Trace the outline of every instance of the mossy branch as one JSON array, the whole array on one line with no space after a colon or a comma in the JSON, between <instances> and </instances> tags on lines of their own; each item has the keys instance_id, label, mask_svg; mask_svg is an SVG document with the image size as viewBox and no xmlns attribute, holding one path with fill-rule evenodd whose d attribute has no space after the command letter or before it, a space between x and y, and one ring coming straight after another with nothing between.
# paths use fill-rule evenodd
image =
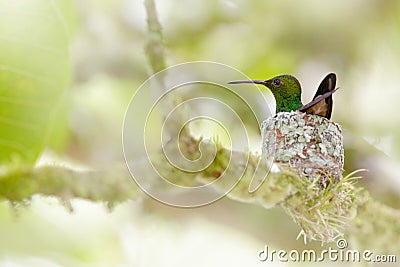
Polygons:
<instances>
[{"instance_id":1,"label":"mossy branch","mask_svg":"<svg viewBox=\"0 0 400 267\"><path fill-rule=\"evenodd\" d=\"M165 159L161 152L151 156L157 169L167 173L174 173L175 182L188 185L201 183L206 184L219 178L222 170L226 169L228 164L238 166L243 163L243 159L249 159L240 181L226 196L236 201L255 203L267 208L279 205L298 223L307 238L325 241L333 241L332 236L339 236L346 233L357 247L362 248L374 249L389 253L400 253L400 247L397 241L400 237L400 212L383 205L372 199L366 190L354 186L354 178L349 177L344 179L334 187L323 190L308 180L300 177L286 166L280 165L274 166L281 171L270 172L264 183L254 192L249 192L249 187L252 180L259 168L266 170L270 167L261 155L232 151L217 145L216 155L212 164L205 170L196 174L180 172ZM70 199L79 198L95 201L100 201L112 206L120 202L140 197L142 193L133 181L125 166L121 166L103 171L91 171L81 172L58 166L45 166L36 168L18 169L9 172L0 178L0 198L17 204L26 203L35 195L55 196L68 203ZM199 147L199 141L194 139L187 139L181 147L183 154L190 154L194 148ZM243 173L234 173L240 168L233 168L227 176L234 177ZM213 147L203 144L202 152L205 153ZM214 190L227 190L223 184ZM338 207L342 208L344 213L338 213Z\"/></svg>"},{"instance_id":2,"label":"mossy branch","mask_svg":"<svg viewBox=\"0 0 400 267\"><path fill-rule=\"evenodd\" d=\"M165 53L164 48L164 44L162 32L162 27L160 23L158 18L154 0L144 0L147 16L147 24L148 28L147 41L145 48L146 54L153 74L158 72L166 68L164 53Z\"/></svg>"},{"instance_id":3,"label":"mossy branch","mask_svg":"<svg viewBox=\"0 0 400 267\"><path fill-rule=\"evenodd\" d=\"M35 168L29 167L17 166L7 172L7 174L0 177L0 199L7 200L14 204L18 204L29 203L29 201L34 195L38 194L46 196L54 196L66 203L75 198L80 198L95 201L101 201L105 203L110 207L117 203L130 199L135 198L140 195L140 191L131 178L125 164L108 170L98 171L76 171L65 167L50 165Z\"/></svg>"},{"instance_id":4,"label":"mossy branch","mask_svg":"<svg viewBox=\"0 0 400 267\"><path fill-rule=\"evenodd\" d=\"M155 82L152 86L152 93L155 101L162 95L163 95L163 103L158 106L160 113L160 117L163 118L176 106L177 98L173 92L169 92L168 94L164 95L170 88L166 87L163 75L156 75L167 68L165 56L165 47L161 24L160 24L156 8L155 0L145 0L144 3L147 16L147 38L145 46L145 51L151 70L152 80ZM179 129L173 125L169 125L165 125L165 129L171 136L175 136ZM184 122L185 115L181 112L176 117L177 122Z\"/></svg>"}]
</instances>

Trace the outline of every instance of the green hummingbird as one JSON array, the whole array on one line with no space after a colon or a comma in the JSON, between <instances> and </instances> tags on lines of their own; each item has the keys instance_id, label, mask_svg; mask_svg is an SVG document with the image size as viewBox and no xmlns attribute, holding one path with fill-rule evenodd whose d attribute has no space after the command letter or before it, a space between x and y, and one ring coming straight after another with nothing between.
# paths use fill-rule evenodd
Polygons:
<instances>
[{"instance_id":1,"label":"green hummingbird","mask_svg":"<svg viewBox=\"0 0 400 267\"><path fill-rule=\"evenodd\" d=\"M294 76L287 74L277 76L267 80L248 80L232 81L228 84L254 83L263 85L270 89L273 94L276 101L276 113L283 112L298 111L321 116L330 119L333 107L333 102L332 95L338 88L335 89L336 83L336 75L333 73L329 73L321 82L315 95L312 101L305 105L302 104L301 97L301 86L298 80Z\"/></svg>"}]
</instances>

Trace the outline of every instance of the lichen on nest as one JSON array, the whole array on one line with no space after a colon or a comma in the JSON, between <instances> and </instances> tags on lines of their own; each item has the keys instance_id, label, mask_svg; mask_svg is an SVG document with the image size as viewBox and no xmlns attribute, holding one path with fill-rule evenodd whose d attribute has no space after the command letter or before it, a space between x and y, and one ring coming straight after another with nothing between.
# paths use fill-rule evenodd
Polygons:
<instances>
[{"instance_id":1,"label":"lichen on nest","mask_svg":"<svg viewBox=\"0 0 400 267\"><path fill-rule=\"evenodd\" d=\"M321 185L325 188L332 179L335 184L342 179L344 159L343 139L340 125L320 116L296 112L281 112L263 122L261 128L262 138L263 142L262 147L263 153L268 157L274 157L275 162L287 164L301 176L306 177L312 181L318 180Z\"/></svg>"},{"instance_id":2,"label":"lichen on nest","mask_svg":"<svg viewBox=\"0 0 400 267\"><path fill-rule=\"evenodd\" d=\"M262 152L268 158L273 157L275 162L281 167L287 167L297 173L298 178L291 181L297 190L295 194L289 196L280 204L302 229L301 234L307 239L331 242L343 234L347 224L355 215L356 211L354 203L356 194L353 185L358 178L354 176L355 172L343 178L344 153L342 131L340 125L320 116L294 112L281 112L263 122L261 127L262 139Z\"/></svg>"}]
</instances>

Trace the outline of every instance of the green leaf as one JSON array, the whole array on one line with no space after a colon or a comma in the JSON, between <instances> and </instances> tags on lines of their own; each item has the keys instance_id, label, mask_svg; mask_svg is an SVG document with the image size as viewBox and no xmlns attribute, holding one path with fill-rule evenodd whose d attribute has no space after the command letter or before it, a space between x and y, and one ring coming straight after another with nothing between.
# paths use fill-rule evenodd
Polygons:
<instances>
[{"instance_id":1,"label":"green leaf","mask_svg":"<svg viewBox=\"0 0 400 267\"><path fill-rule=\"evenodd\" d=\"M61 97L68 86L70 74L68 26L60 8L61 1L41 0L30 1L26 0L13 1L9 0L0 0L0 165L15 160L31 163L35 161L45 145L49 136L51 127L54 122L53 115Z\"/></svg>"}]
</instances>

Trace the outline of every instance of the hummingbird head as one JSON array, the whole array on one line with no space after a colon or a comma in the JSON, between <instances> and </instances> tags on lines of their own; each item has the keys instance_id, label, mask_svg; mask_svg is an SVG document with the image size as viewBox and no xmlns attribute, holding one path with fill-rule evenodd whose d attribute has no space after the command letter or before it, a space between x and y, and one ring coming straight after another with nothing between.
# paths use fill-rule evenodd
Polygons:
<instances>
[{"instance_id":1,"label":"hummingbird head","mask_svg":"<svg viewBox=\"0 0 400 267\"><path fill-rule=\"evenodd\" d=\"M280 95L284 97L286 96L301 95L301 87L299 82L294 76L286 74L283 74L264 81L263 80L263 85L269 88L274 95Z\"/></svg>"},{"instance_id":2,"label":"hummingbird head","mask_svg":"<svg viewBox=\"0 0 400 267\"><path fill-rule=\"evenodd\" d=\"M283 95L283 96L288 94L293 95L300 95L301 93L301 87L299 82L294 76L287 74L282 74L284 75L279 75L270 79L266 80L244 80L232 81L228 83L230 84L234 84L249 83L260 84L265 86L271 90L274 95L278 94L279 95Z\"/></svg>"},{"instance_id":3,"label":"hummingbird head","mask_svg":"<svg viewBox=\"0 0 400 267\"><path fill-rule=\"evenodd\" d=\"M270 89L273 94L276 101L277 107L277 112L286 111L296 110L302 106L301 99L301 86L298 80L294 76L287 74L282 74L267 80L247 80L233 81L228 84L234 84L249 83L260 84L265 86Z\"/></svg>"}]
</instances>

